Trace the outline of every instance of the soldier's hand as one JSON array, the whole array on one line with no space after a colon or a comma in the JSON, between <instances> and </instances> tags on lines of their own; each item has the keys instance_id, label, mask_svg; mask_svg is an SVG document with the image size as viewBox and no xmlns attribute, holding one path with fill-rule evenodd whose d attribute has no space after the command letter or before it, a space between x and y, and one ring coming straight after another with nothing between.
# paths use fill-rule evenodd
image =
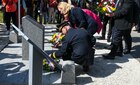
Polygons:
<instances>
[{"instance_id":1,"label":"soldier's hand","mask_svg":"<svg viewBox=\"0 0 140 85\"><path fill-rule=\"evenodd\" d=\"M51 54L49 54L49 58L50 56L51 58L56 59L55 52Z\"/></svg>"},{"instance_id":2,"label":"soldier's hand","mask_svg":"<svg viewBox=\"0 0 140 85\"><path fill-rule=\"evenodd\" d=\"M49 56L50 58L52 54L49 54Z\"/></svg>"}]
</instances>

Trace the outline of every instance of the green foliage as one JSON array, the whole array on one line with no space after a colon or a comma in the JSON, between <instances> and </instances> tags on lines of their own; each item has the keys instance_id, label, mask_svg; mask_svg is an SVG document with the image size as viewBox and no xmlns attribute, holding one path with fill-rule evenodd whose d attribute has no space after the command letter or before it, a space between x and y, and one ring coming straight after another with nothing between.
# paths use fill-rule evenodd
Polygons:
<instances>
[{"instance_id":1,"label":"green foliage","mask_svg":"<svg viewBox=\"0 0 140 85\"><path fill-rule=\"evenodd\" d=\"M56 71L57 70L56 66L54 69L51 69L51 68L47 61L45 60L47 59L43 59L43 70L47 72ZM59 59L55 59L55 60L58 64L60 60Z\"/></svg>"},{"instance_id":2,"label":"green foliage","mask_svg":"<svg viewBox=\"0 0 140 85\"><path fill-rule=\"evenodd\" d=\"M0 10L0 23L3 23L3 14Z\"/></svg>"},{"instance_id":3,"label":"green foliage","mask_svg":"<svg viewBox=\"0 0 140 85\"><path fill-rule=\"evenodd\" d=\"M50 67L47 61L45 60L47 59L43 59L43 70L47 71L48 73L50 71Z\"/></svg>"},{"instance_id":4,"label":"green foliage","mask_svg":"<svg viewBox=\"0 0 140 85\"><path fill-rule=\"evenodd\" d=\"M102 1L98 0L96 3L95 8L95 10L103 14L108 13L112 12L110 11L115 11L116 9L115 8L115 4L113 0L112 2L108 0L104 0Z\"/></svg>"},{"instance_id":5,"label":"green foliage","mask_svg":"<svg viewBox=\"0 0 140 85\"><path fill-rule=\"evenodd\" d=\"M102 9L102 8L97 6L95 10L103 14L105 14L105 13Z\"/></svg>"}]
</instances>

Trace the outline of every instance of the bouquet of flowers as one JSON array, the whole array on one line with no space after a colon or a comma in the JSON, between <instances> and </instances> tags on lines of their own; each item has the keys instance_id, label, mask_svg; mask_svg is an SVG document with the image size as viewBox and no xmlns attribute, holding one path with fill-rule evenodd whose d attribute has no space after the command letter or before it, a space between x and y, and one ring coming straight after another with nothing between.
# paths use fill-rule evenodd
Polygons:
<instances>
[{"instance_id":1,"label":"bouquet of flowers","mask_svg":"<svg viewBox=\"0 0 140 85\"><path fill-rule=\"evenodd\" d=\"M101 13L103 14L107 13L111 13L115 11L116 10L114 0L100 0L102 1L97 1L96 5L97 3L96 8L96 10Z\"/></svg>"},{"instance_id":2,"label":"bouquet of flowers","mask_svg":"<svg viewBox=\"0 0 140 85\"><path fill-rule=\"evenodd\" d=\"M48 72L53 71L57 71L57 69L53 63L49 60L45 59L43 59L43 70ZM57 59L53 59L58 63L60 62L60 60L56 58Z\"/></svg>"},{"instance_id":3,"label":"bouquet of flowers","mask_svg":"<svg viewBox=\"0 0 140 85\"><path fill-rule=\"evenodd\" d=\"M52 39L50 41L54 46L55 48L60 47L62 43L61 43L64 36L62 33L55 33L54 35L53 33Z\"/></svg>"}]
</instances>

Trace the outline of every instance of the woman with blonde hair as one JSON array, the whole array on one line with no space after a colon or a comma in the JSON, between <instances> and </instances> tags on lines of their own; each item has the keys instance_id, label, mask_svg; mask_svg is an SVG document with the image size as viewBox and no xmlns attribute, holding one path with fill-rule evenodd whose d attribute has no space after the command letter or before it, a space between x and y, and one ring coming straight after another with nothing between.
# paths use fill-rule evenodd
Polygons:
<instances>
[{"instance_id":1,"label":"woman with blonde hair","mask_svg":"<svg viewBox=\"0 0 140 85\"><path fill-rule=\"evenodd\" d=\"M75 7L74 6L65 2L60 2L57 7L58 7L59 12L64 16L64 20L67 20L68 14L70 13L68 13L71 9L71 8Z\"/></svg>"},{"instance_id":2,"label":"woman with blonde hair","mask_svg":"<svg viewBox=\"0 0 140 85\"><path fill-rule=\"evenodd\" d=\"M82 9L78 7L74 7L74 6L65 2L60 2L57 7L60 12L64 17L64 20L68 20L71 24L71 26L75 28L75 27L79 28L83 28L86 29L92 38L93 40L94 45L95 43L95 38L93 38L93 35L97 32L98 28L98 25L94 19L90 16L85 13Z\"/></svg>"}]
</instances>

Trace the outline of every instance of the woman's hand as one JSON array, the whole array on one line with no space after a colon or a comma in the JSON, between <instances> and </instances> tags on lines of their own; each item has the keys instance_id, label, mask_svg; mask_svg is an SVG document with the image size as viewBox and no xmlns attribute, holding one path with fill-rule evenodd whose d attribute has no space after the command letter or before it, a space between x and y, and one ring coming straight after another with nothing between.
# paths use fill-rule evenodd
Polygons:
<instances>
[{"instance_id":1,"label":"woman's hand","mask_svg":"<svg viewBox=\"0 0 140 85\"><path fill-rule=\"evenodd\" d=\"M106 13L105 15L109 17L113 17L114 15L114 13Z\"/></svg>"}]
</instances>

